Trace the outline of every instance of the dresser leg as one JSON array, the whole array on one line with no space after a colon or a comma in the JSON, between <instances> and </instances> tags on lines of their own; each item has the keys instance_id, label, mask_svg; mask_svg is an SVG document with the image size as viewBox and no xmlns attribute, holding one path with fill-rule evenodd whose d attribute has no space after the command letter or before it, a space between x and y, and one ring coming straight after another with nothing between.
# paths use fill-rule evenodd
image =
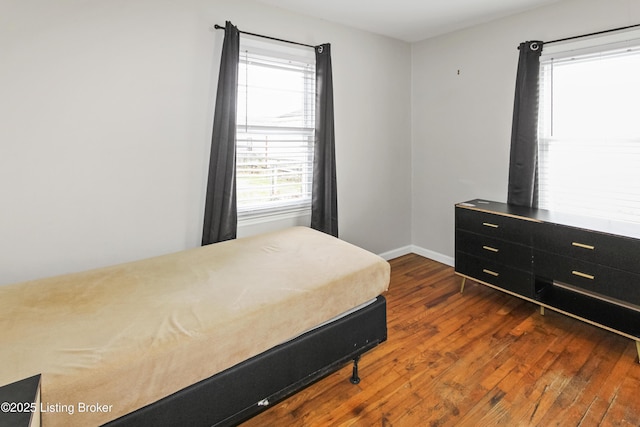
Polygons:
<instances>
[{"instance_id":1,"label":"dresser leg","mask_svg":"<svg viewBox=\"0 0 640 427\"><path fill-rule=\"evenodd\" d=\"M463 277L462 280L461 284L460 293L462 294L464 290L465 280L466 282L466 277Z\"/></svg>"},{"instance_id":2,"label":"dresser leg","mask_svg":"<svg viewBox=\"0 0 640 427\"><path fill-rule=\"evenodd\" d=\"M545 308L544 306L540 306L540 314L544 316L545 312Z\"/></svg>"},{"instance_id":3,"label":"dresser leg","mask_svg":"<svg viewBox=\"0 0 640 427\"><path fill-rule=\"evenodd\" d=\"M640 341L636 341L636 345L638 356L639 359L638 360L640 364Z\"/></svg>"}]
</instances>

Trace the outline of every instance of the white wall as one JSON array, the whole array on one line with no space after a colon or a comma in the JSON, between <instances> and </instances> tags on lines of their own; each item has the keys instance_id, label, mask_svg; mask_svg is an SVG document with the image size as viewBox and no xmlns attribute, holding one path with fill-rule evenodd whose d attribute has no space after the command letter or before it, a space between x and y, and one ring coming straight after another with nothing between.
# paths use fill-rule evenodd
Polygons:
<instances>
[{"instance_id":1,"label":"white wall","mask_svg":"<svg viewBox=\"0 0 640 427\"><path fill-rule=\"evenodd\" d=\"M408 44L273 8L248 0L69 0L8 1L0 5L0 283L4 284L133 260L198 246L200 239L215 89L223 32L210 30L211 26L230 20L241 29L312 44L332 43L336 124L340 229L342 238L378 253L410 244L411 186L410 165L410 92L411 52Z\"/></svg>"},{"instance_id":2,"label":"white wall","mask_svg":"<svg viewBox=\"0 0 640 427\"><path fill-rule=\"evenodd\" d=\"M528 40L548 41L571 36L640 23L640 0L569 0L472 28L412 44L412 183L413 187L412 232L412 243L420 251L438 254L452 262L454 253L454 226L453 207L455 203L475 198L484 198L506 202L510 137L519 43Z\"/></svg>"}]
</instances>

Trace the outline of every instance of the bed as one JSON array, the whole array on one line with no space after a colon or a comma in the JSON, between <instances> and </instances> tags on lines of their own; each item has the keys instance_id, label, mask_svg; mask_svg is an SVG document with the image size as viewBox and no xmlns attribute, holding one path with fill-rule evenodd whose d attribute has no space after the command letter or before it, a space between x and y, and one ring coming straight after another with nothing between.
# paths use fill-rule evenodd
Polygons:
<instances>
[{"instance_id":1,"label":"bed","mask_svg":"<svg viewBox=\"0 0 640 427\"><path fill-rule=\"evenodd\" d=\"M0 287L0 386L40 374L41 421L44 427L63 425L235 425L351 361L355 361L352 381L357 382L357 362L360 355L386 340L386 302L381 295L389 286L389 264L379 257L343 241L303 226L111 267Z\"/></svg>"}]
</instances>

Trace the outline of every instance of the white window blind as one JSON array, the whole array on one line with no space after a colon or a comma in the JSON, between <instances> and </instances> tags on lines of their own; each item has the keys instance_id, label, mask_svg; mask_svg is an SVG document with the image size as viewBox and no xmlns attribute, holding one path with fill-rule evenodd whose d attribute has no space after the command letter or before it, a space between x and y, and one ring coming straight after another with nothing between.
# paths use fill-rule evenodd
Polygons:
<instances>
[{"instance_id":1,"label":"white window blind","mask_svg":"<svg viewBox=\"0 0 640 427\"><path fill-rule=\"evenodd\" d=\"M640 119L640 40L595 47L591 46L543 55L541 59L541 90L539 124L539 206L546 209L617 220L640 222Z\"/></svg>"},{"instance_id":2,"label":"white window blind","mask_svg":"<svg viewBox=\"0 0 640 427\"><path fill-rule=\"evenodd\" d=\"M238 211L240 217L254 216L310 208L311 190L315 119L315 54L313 49L284 46L280 44L255 40L243 37L241 41L238 92L238 117L236 147L236 164Z\"/></svg>"}]
</instances>

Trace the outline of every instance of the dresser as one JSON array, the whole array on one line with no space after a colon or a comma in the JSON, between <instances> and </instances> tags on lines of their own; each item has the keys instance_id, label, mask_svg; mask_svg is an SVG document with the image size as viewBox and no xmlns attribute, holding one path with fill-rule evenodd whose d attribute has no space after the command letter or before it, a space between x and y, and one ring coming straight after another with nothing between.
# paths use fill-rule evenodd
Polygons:
<instances>
[{"instance_id":1,"label":"dresser","mask_svg":"<svg viewBox=\"0 0 640 427\"><path fill-rule=\"evenodd\" d=\"M455 205L455 272L463 278L461 292L467 278L535 303L541 307L541 312L548 308L635 340L640 360L640 224L610 221L570 215L477 199Z\"/></svg>"}]
</instances>

